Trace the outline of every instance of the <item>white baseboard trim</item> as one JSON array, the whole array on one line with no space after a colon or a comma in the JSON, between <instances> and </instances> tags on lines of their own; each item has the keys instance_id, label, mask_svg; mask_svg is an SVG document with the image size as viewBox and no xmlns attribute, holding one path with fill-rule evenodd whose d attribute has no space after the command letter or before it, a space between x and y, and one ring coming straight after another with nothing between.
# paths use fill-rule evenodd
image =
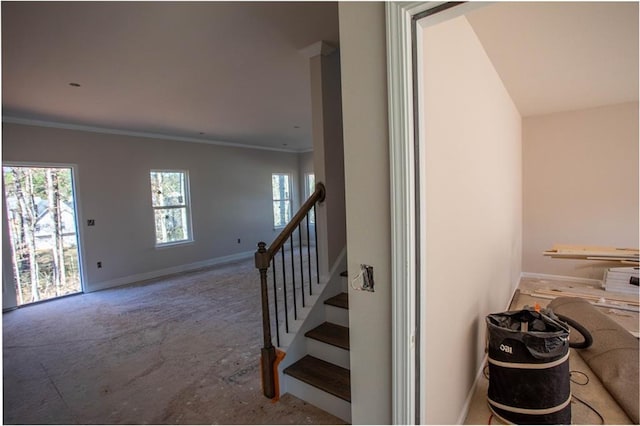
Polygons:
<instances>
[{"instance_id":1,"label":"white baseboard trim","mask_svg":"<svg viewBox=\"0 0 640 426\"><path fill-rule=\"evenodd\" d=\"M582 283L592 285L602 286L602 280L592 279L580 277L576 277L557 275L539 273L521 272L521 278L531 278L552 280L559 281L566 281Z\"/></svg>"},{"instance_id":2,"label":"white baseboard trim","mask_svg":"<svg viewBox=\"0 0 640 426\"><path fill-rule=\"evenodd\" d=\"M249 258L254 255L255 251L248 251L220 257L209 259L188 264L180 265L172 267L118 278L111 280L94 283L88 283L85 287L85 292L92 292L120 286L179 273L191 271Z\"/></svg>"},{"instance_id":3,"label":"white baseboard trim","mask_svg":"<svg viewBox=\"0 0 640 426\"><path fill-rule=\"evenodd\" d=\"M479 381L483 376L483 371L488 361L488 354L485 354L483 358L479 369L476 374L471 390L468 394L464 404L460 415L457 420L455 424L460 425L464 424L466 418L468 414L470 407L472 401Z\"/></svg>"}]
</instances>

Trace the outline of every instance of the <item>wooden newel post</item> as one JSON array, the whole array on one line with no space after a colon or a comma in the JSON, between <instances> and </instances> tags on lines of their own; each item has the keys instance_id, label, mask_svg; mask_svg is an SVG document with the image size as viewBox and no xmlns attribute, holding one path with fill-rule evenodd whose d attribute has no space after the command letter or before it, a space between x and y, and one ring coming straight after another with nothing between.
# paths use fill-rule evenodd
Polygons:
<instances>
[{"instance_id":1,"label":"wooden newel post","mask_svg":"<svg viewBox=\"0 0 640 426\"><path fill-rule=\"evenodd\" d=\"M262 316L263 330L263 347L261 350L261 364L263 392L266 397L271 398L275 398L275 378L274 365L276 358L276 353L275 348L272 343L267 282L267 273L270 262L269 254L266 249L266 245L263 241L258 244L258 249L255 255L255 267L259 269L261 285Z\"/></svg>"}]
</instances>

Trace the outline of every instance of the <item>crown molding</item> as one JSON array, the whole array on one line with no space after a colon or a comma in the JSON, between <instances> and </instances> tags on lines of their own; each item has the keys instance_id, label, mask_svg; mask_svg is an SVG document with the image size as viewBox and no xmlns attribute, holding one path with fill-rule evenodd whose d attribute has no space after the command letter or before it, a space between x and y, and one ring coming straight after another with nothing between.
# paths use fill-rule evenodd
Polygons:
<instances>
[{"instance_id":1,"label":"crown molding","mask_svg":"<svg viewBox=\"0 0 640 426\"><path fill-rule=\"evenodd\" d=\"M147 132L142 132L100 127L58 122L21 118L9 116L2 116L2 122L4 123L53 128L67 130L82 131L95 133L137 137L195 143L200 143L228 147L261 150L290 153L302 153L310 151L307 149L297 150L253 145L230 142L177 136Z\"/></svg>"}]
</instances>

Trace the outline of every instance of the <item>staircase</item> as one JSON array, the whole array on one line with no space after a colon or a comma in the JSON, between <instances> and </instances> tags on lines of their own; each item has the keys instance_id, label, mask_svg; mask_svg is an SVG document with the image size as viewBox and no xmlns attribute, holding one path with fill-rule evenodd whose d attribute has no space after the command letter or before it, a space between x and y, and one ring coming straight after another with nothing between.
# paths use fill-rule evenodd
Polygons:
<instances>
[{"instance_id":1,"label":"staircase","mask_svg":"<svg viewBox=\"0 0 640 426\"><path fill-rule=\"evenodd\" d=\"M305 333L307 354L297 361L284 369L285 385L287 392L338 417L347 422L351 422L350 357L349 351L348 304L348 293L341 293L324 301L325 317L326 321Z\"/></svg>"},{"instance_id":2,"label":"staircase","mask_svg":"<svg viewBox=\"0 0 640 426\"><path fill-rule=\"evenodd\" d=\"M351 407L348 298L346 272L338 274L339 270L346 268L346 246L326 276L321 277L318 258L318 239L315 224L309 216L316 218L315 205L324 201L326 192L323 183L317 183L316 189L271 244L259 242L254 263L259 272L262 306L263 345L261 352L262 387L265 397L277 400L280 394L289 393L338 417L347 422L351 423Z\"/></svg>"}]
</instances>

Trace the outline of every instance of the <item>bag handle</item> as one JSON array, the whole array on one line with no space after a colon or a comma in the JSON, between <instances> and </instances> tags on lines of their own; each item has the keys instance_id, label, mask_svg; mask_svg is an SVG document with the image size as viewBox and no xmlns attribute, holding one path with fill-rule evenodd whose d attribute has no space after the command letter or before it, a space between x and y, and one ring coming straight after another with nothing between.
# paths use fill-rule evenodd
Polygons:
<instances>
[{"instance_id":1,"label":"bag handle","mask_svg":"<svg viewBox=\"0 0 640 426\"><path fill-rule=\"evenodd\" d=\"M559 344L553 349L547 352L541 352L534 349L537 345L533 342L540 340L548 339L548 337L539 337L529 334L523 334L520 339L525 346L527 351L534 357L538 359L544 360L556 357L561 356L566 349L565 344ZM557 337L557 339L564 339L566 338Z\"/></svg>"}]
</instances>

